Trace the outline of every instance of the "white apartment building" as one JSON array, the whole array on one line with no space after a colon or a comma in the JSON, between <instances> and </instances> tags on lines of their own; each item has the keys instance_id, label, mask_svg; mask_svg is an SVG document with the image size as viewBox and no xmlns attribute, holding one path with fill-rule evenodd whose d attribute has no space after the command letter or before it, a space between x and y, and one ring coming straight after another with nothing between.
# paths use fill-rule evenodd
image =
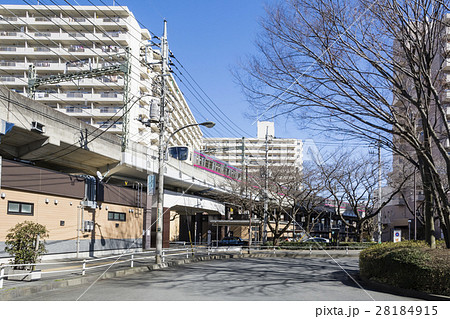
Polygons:
<instances>
[{"instance_id":1,"label":"white apartment building","mask_svg":"<svg viewBox=\"0 0 450 319\"><path fill-rule=\"evenodd\" d=\"M126 132L128 139L149 146L156 146L158 142L158 127L156 123L147 128L137 119L148 119L152 113L159 116L161 72L161 53L150 46L152 37L149 31L141 28L133 14L126 7L110 6L27 5L0 5L0 84L24 95L28 94L29 65L34 65L37 79L55 75L86 71L121 64L126 60L125 50L129 49L130 74L127 81L123 73L67 81L39 86L34 96L36 100L99 128L118 134ZM167 113L167 134L185 125L195 123L195 119L173 77L165 76L168 94L166 107ZM197 125L181 131L170 141L175 145L191 145L196 149L200 149L202 133ZM124 114L124 103L127 99L129 111ZM164 26L161 20L161 31ZM128 87L128 93L123 90Z\"/></svg>"},{"instance_id":2,"label":"white apartment building","mask_svg":"<svg viewBox=\"0 0 450 319\"><path fill-rule=\"evenodd\" d=\"M266 159L266 143L267 145L267 158L269 167L279 167L292 166L301 169L303 164L303 145L302 140L286 138L275 138L274 122L259 121L257 124L257 138L203 138L203 151L212 155L223 161L227 162L231 165L242 169L244 160L250 171L256 171L264 167ZM244 152L241 150L244 146ZM266 141L266 134L267 136L267 144Z\"/></svg>"}]
</instances>

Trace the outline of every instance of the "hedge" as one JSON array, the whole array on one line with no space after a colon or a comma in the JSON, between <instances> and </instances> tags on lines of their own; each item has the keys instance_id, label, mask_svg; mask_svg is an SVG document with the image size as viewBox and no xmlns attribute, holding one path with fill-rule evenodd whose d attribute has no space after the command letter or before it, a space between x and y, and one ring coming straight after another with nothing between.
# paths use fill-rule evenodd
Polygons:
<instances>
[{"instance_id":1,"label":"hedge","mask_svg":"<svg viewBox=\"0 0 450 319\"><path fill-rule=\"evenodd\" d=\"M400 243L385 243L367 248L360 253L359 264L361 277L367 279L394 286L402 288L411 289L439 295L446 295L450 296L450 250L441 248L435 249L429 249L425 242L413 241L405 241Z\"/></svg>"},{"instance_id":2,"label":"hedge","mask_svg":"<svg viewBox=\"0 0 450 319\"><path fill-rule=\"evenodd\" d=\"M347 247L351 249L359 249L362 247L368 247L378 244L375 242L339 242L339 244L331 243L326 243L304 242L290 242L284 241L280 243L280 246L288 248L306 248L310 246L317 247L317 246L326 247L328 246L333 247L339 246L340 247Z\"/></svg>"}]
</instances>

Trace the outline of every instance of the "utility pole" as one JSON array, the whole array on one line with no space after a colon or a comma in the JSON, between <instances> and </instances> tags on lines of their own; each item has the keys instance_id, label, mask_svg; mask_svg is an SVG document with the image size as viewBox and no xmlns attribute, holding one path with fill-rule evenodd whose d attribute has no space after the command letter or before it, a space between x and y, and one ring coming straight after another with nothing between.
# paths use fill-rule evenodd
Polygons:
<instances>
[{"instance_id":1,"label":"utility pole","mask_svg":"<svg viewBox=\"0 0 450 319\"><path fill-rule=\"evenodd\" d=\"M165 77L168 71L168 54L167 31L167 21L164 19L164 24L163 35L161 39L162 72L161 79L162 77L161 94L160 114L159 125L159 144L158 161L159 165L158 172L158 192L157 205L156 228L156 263L160 264L162 260L163 232L163 213L164 206L163 202L164 196L164 168L165 144L164 140L166 127L165 126L165 114L166 92L166 88Z\"/></svg>"},{"instance_id":2,"label":"utility pole","mask_svg":"<svg viewBox=\"0 0 450 319\"><path fill-rule=\"evenodd\" d=\"M413 200L414 218L414 240L417 240L417 215L416 198L416 167L414 167L414 175L413 179L414 183L414 187L413 192L414 192L413 196Z\"/></svg>"},{"instance_id":3,"label":"utility pole","mask_svg":"<svg viewBox=\"0 0 450 319\"><path fill-rule=\"evenodd\" d=\"M249 200L248 199L248 191L247 187L248 183L248 169L247 164L245 158L245 137L242 137L242 157L241 159L242 175L245 185L244 184L245 190L245 201ZM252 243L252 226L251 222L252 216L252 206L254 205L250 205L249 210L249 244L248 251L250 254L250 251ZM245 175L245 180L244 177L244 173Z\"/></svg>"},{"instance_id":4,"label":"utility pole","mask_svg":"<svg viewBox=\"0 0 450 319\"><path fill-rule=\"evenodd\" d=\"M263 235L263 244L266 244L267 240L267 233L268 211L268 127L266 127L265 142L265 160L264 181L264 208Z\"/></svg>"},{"instance_id":5,"label":"utility pole","mask_svg":"<svg viewBox=\"0 0 450 319\"><path fill-rule=\"evenodd\" d=\"M130 48L126 46L125 51L125 60L123 64L122 62L121 68L124 77L123 100L124 108L123 106L122 129L122 152L125 152L128 144L129 126L129 107L130 109L129 100L130 82L131 78L130 73L131 75L131 57Z\"/></svg>"},{"instance_id":6,"label":"utility pole","mask_svg":"<svg viewBox=\"0 0 450 319\"><path fill-rule=\"evenodd\" d=\"M246 166L245 161L245 137L242 137L241 148L241 159L242 177L242 181L243 181L241 185L241 197L242 195L244 190L244 186L246 191L247 184L246 186L247 181L246 178L244 181L244 170ZM245 186L244 184L245 181ZM246 193L245 195L247 195Z\"/></svg>"},{"instance_id":7,"label":"utility pole","mask_svg":"<svg viewBox=\"0 0 450 319\"><path fill-rule=\"evenodd\" d=\"M378 223L378 242L380 245L382 241L381 238L382 234L381 217L382 194L381 183L381 142L379 139L378 144L378 197L379 205L378 205L380 210L378 213L378 219L377 217Z\"/></svg>"}]
</instances>

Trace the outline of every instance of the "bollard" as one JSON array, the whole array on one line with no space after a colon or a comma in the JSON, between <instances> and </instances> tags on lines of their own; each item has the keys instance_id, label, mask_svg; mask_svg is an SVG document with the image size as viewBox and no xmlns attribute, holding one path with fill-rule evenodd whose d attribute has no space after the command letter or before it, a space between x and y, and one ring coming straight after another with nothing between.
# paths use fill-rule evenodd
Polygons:
<instances>
[{"instance_id":1,"label":"bollard","mask_svg":"<svg viewBox=\"0 0 450 319\"><path fill-rule=\"evenodd\" d=\"M82 276L86 275L85 274L86 268L86 261L84 258L82 268Z\"/></svg>"},{"instance_id":2,"label":"bollard","mask_svg":"<svg viewBox=\"0 0 450 319\"><path fill-rule=\"evenodd\" d=\"M162 251L162 261L164 264L165 260L165 253L166 252Z\"/></svg>"},{"instance_id":3,"label":"bollard","mask_svg":"<svg viewBox=\"0 0 450 319\"><path fill-rule=\"evenodd\" d=\"M275 255L276 254L275 249L275 245L273 248L273 254Z\"/></svg>"},{"instance_id":4,"label":"bollard","mask_svg":"<svg viewBox=\"0 0 450 319\"><path fill-rule=\"evenodd\" d=\"M4 267L1 267L0 272L0 289L4 288L3 287L4 273L5 270Z\"/></svg>"},{"instance_id":5,"label":"bollard","mask_svg":"<svg viewBox=\"0 0 450 319\"><path fill-rule=\"evenodd\" d=\"M348 256L348 247L346 247L346 253Z\"/></svg>"},{"instance_id":6,"label":"bollard","mask_svg":"<svg viewBox=\"0 0 450 319\"><path fill-rule=\"evenodd\" d=\"M134 256L132 253L131 258L131 268L135 267L134 266Z\"/></svg>"},{"instance_id":7,"label":"bollard","mask_svg":"<svg viewBox=\"0 0 450 319\"><path fill-rule=\"evenodd\" d=\"M312 254L312 246L310 244L309 249L310 254Z\"/></svg>"},{"instance_id":8,"label":"bollard","mask_svg":"<svg viewBox=\"0 0 450 319\"><path fill-rule=\"evenodd\" d=\"M186 249L186 257L188 260L189 256L189 249Z\"/></svg>"}]
</instances>

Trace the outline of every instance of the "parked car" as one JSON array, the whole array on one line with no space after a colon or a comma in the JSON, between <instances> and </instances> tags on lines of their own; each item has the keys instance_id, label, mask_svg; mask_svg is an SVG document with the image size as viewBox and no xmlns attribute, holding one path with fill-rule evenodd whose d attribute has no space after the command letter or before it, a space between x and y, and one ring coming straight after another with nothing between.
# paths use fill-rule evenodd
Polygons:
<instances>
[{"instance_id":1,"label":"parked car","mask_svg":"<svg viewBox=\"0 0 450 319\"><path fill-rule=\"evenodd\" d=\"M245 241L239 237L234 237L234 236L232 237L225 237L219 241L219 246L246 246L249 244L247 243L249 242Z\"/></svg>"},{"instance_id":2,"label":"parked car","mask_svg":"<svg viewBox=\"0 0 450 319\"><path fill-rule=\"evenodd\" d=\"M312 242L319 243L329 243L329 239L318 237L312 237L314 238L309 238L303 241L303 242L307 242L312 243Z\"/></svg>"}]
</instances>

